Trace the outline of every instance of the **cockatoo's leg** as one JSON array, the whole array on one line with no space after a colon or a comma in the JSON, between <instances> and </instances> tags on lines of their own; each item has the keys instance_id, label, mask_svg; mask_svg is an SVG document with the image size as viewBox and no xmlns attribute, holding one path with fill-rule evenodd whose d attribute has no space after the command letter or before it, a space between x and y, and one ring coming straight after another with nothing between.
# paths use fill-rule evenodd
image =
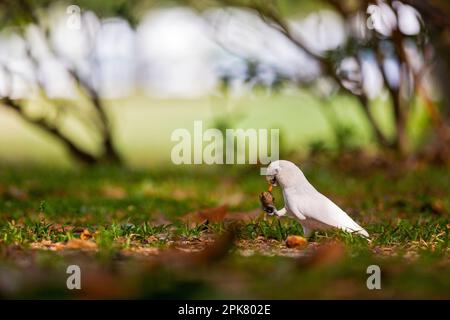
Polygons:
<instances>
[{"instance_id":1,"label":"cockatoo's leg","mask_svg":"<svg viewBox=\"0 0 450 320\"><path fill-rule=\"evenodd\" d=\"M303 225L302 225L305 238L306 237L310 237L313 231L312 230L308 228Z\"/></svg>"},{"instance_id":2,"label":"cockatoo's leg","mask_svg":"<svg viewBox=\"0 0 450 320\"><path fill-rule=\"evenodd\" d=\"M288 211L284 208L283 208L279 210L275 210L274 214L275 212L275 216L276 215L279 217L284 216L287 212Z\"/></svg>"}]
</instances>

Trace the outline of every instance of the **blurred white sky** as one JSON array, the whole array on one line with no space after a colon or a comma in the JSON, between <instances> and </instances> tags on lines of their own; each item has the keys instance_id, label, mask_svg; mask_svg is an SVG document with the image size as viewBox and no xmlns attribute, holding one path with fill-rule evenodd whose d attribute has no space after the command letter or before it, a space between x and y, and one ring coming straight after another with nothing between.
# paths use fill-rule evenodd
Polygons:
<instances>
[{"instance_id":1,"label":"blurred white sky","mask_svg":"<svg viewBox=\"0 0 450 320\"><path fill-rule=\"evenodd\" d=\"M101 21L91 12L83 12L80 30L70 29L67 23L68 16L63 9L51 13L52 41L60 59L54 59L43 43L43 36L38 29L30 27L27 36L33 54L41 63L36 76L32 71L32 65L26 56L26 42L16 35L6 32L0 33L0 95L10 94L14 97L24 96L32 92L33 84L40 81L50 97L73 97L75 92L74 85L65 70L65 64L74 67L106 97L121 97L132 94L137 90L142 90L152 96L189 98L209 94L217 90L220 76L232 77L232 87L237 92L253 84L243 84L248 70L244 59L260 62L257 81L269 85L274 81L276 74L293 79L313 80L317 78L319 71L318 65L274 29L262 22L260 18L250 12L236 9L206 11L202 16L187 8L175 8L154 10L148 13L134 31L126 21L116 18ZM299 21L290 21L294 33L303 39L311 50L318 53L338 47L346 41L347 29L340 17L331 11L319 11ZM382 87L382 80L373 56L363 54L362 75L364 82L363 87L370 97L377 97ZM372 17L373 26L383 34L389 35L396 18L388 7L381 5L376 8L370 6L367 11ZM394 5L399 15L399 26L404 34L416 34L420 29L420 22L415 10L398 2ZM387 59L384 65L390 82L398 83L400 71L394 59ZM341 68L351 72L356 66L351 60L344 60ZM420 57L415 56L415 63L421 64ZM409 48L413 56L415 48Z\"/></svg>"}]
</instances>

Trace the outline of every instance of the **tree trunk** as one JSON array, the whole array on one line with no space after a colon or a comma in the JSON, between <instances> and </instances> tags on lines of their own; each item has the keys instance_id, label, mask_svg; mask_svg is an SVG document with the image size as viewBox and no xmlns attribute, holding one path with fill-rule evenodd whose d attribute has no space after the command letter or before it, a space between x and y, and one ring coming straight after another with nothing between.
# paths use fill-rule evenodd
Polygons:
<instances>
[{"instance_id":1,"label":"tree trunk","mask_svg":"<svg viewBox=\"0 0 450 320\"><path fill-rule=\"evenodd\" d=\"M372 131L373 129L374 136L379 146L386 148L388 148L392 147L392 145L385 136L382 132L375 120L370 110L368 98L364 95L357 95L358 99L361 105L363 111L368 121L371 126Z\"/></svg>"},{"instance_id":2,"label":"tree trunk","mask_svg":"<svg viewBox=\"0 0 450 320\"><path fill-rule=\"evenodd\" d=\"M104 153L101 157L103 161L116 164L121 164L122 160L115 147L113 143L112 134L112 127L111 122L106 112L103 104L96 90L93 88L87 82L80 78L78 74L75 71L71 70L69 72L77 83L85 90L87 94L99 116L101 122L101 126L100 130L103 137L103 143Z\"/></svg>"},{"instance_id":3,"label":"tree trunk","mask_svg":"<svg viewBox=\"0 0 450 320\"><path fill-rule=\"evenodd\" d=\"M407 121L404 107L402 103L401 93L399 89L393 90L395 89L390 89L390 93L393 106L395 120L395 136L394 147L403 155L407 154L408 148L408 140L407 131L406 125Z\"/></svg>"}]
</instances>

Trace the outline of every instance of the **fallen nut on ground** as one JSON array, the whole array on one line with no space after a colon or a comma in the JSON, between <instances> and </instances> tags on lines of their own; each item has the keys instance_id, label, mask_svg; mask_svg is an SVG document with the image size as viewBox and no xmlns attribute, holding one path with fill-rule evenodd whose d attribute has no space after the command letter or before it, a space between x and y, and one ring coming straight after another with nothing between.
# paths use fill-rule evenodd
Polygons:
<instances>
[{"instance_id":1,"label":"fallen nut on ground","mask_svg":"<svg viewBox=\"0 0 450 320\"><path fill-rule=\"evenodd\" d=\"M286 246L289 248L304 248L307 246L308 242L304 237L295 235L290 235L292 236L288 236L286 240Z\"/></svg>"},{"instance_id":2,"label":"fallen nut on ground","mask_svg":"<svg viewBox=\"0 0 450 320\"><path fill-rule=\"evenodd\" d=\"M271 192L262 192L259 196L259 197L263 210L268 213L272 213L275 211L275 207L274 204L275 200Z\"/></svg>"}]
</instances>

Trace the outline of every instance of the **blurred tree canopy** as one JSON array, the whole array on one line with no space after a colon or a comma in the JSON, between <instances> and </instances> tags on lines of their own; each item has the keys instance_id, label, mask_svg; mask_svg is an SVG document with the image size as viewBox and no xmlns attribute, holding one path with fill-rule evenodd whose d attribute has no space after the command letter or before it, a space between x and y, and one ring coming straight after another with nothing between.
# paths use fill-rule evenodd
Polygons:
<instances>
[{"instance_id":1,"label":"blurred tree canopy","mask_svg":"<svg viewBox=\"0 0 450 320\"><path fill-rule=\"evenodd\" d=\"M450 97L447 77L450 71L450 36L450 3L444 0L421 1L417 0L393 1L372 1L366 0L354 1L326 0L314 2L306 1L257 1L223 0L218 2L222 5L240 7L253 10L265 21L320 64L324 76L331 77L341 90L356 97L372 128L379 147L391 149L401 154L407 154L410 150L407 132L407 124L414 99L421 99L426 108L433 125L436 143L432 152L440 160L448 161L450 139L449 138L448 119ZM331 9L342 17L348 31L347 41L336 49L320 52L314 51L298 33L294 33L286 16L289 12L289 8L297 12L303 9L307 11L314 10L314 7ZM389 93L395 124L395 134L392 139L385 135L371 113L370 100L364 90L364 81L362 73L362 55L371 52L375 57L384 82L384 86ZM406 34L401 30L399 12L405 4L417 10L417 18L422 23L420 32L416 34ZM437 104L424 87L424 74L432 74L441 90L441 102ZM385 63L388 59L396 61L401 71L399 83L390 82ZM351 58L359 66L350 72L341 72L339 65L345 60ZM423 66L417 66L407 48L411 43L423 59ZM387 30L374 27L370 28L369 21L377 17Z\"/></svg>"},{"instance_id":2,"label":"blurred tree canopy","mask_svg":"<svg viewBox=\"0 0 450 320\"><path fill-rule=\"evenodd\" d=\"M212 8L239 8L253 12L321 66L321 76L334 83L340 91L355 97L371 126L374 138L381 149L390 150L402 155L412 153L407 128L413 104L417 98L425 108L431 120L432 159L447 161L449 156L450 86L448 79L450 72L450 3L446 0L416 0L388 1L350 0L295 1L291 0L276 1L248 0L191 0L169 2L159 1L93 1L81 0L76 4L84 10L91 10L101 17L120 17L128 21L131 27L136 27L145 12L155 7L179 5L189 6L201 11ZM84 120L87 126L94 127L100 138L102 151L94 156L75 143L75 139L63 131L57 117L30 117L20 99L14 99L6 94L1 99L2 105L18 113L22 118L49 133L65 145L74 157L85 163L91 164L101 161L122 162L114 143L114 126L106 110L98 90L80 74L76 67L65 61L65 67L81 93L89 102L95 119ZM11 27L26 39L27 26L32 25L40 30L49 51L55 58L60 59L50 40L51 32L46 14L53 5L61 5L61 1L0 0L0 25L2 29ZM291 21L295 17L323 9L331 10L340 16L345 25L347 37L343 44L333 49L318 51L310 47L298 32L294 32ZM394 135L390 136L383 132L372 113L371 100L364 88L364 79L362 69L363 57L369 53L374 57L383 79L383 86L389 94L395 129ZM408 34L402 30L399 13L406 5L416 10L421 32ZM44 87L36 75L36 80L41 93L54 108L66 113L63 102L46 97ZM390 81L386 65L389 61L397 63L400 74L399 82ZM440 97L431 96L425 85L425 76L431 76L439 87ZM32 66L37 72L40 62L30 48L27 53ZM345 61L350 61L356 66L351 71L340 68ZM370 26L374 16L378 15L383 27ZM411 46L422 61L419 66L410 51ZM3 67L7 72L8 66Z\"/></svg>"}]
</instances>

